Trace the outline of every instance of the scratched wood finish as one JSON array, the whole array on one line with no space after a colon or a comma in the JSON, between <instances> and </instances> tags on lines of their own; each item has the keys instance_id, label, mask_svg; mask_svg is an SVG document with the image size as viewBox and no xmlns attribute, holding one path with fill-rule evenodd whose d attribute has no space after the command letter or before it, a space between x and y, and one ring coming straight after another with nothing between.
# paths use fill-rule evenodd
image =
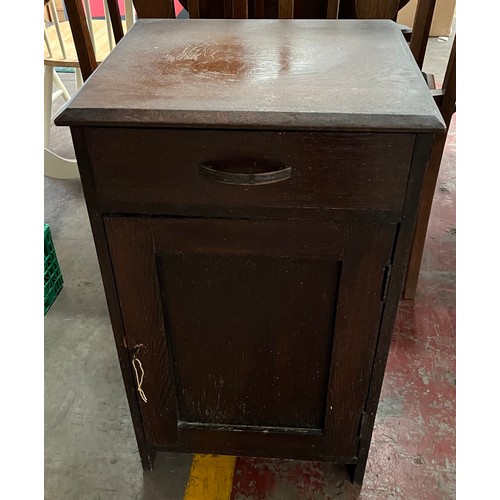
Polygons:
<instances>
[{"instance_id":1,"label":"scratched wood finish","mask_svg":"<svg viewBox=\"0 0 500 500\"><path fill-rule=\"evenodd\" d=\"M290 132L286 133L253 131L241 132L140 129L88 128L85 132L90 160L93 164L94 180L98 197L112 211L129 211L141 203L143 208L185 205L226 208L228 213L235 208L245 208L250 214L252 207L285 208L300 207L391 210L396 211L402 208L413 148L414 134L345 134ZM292 168L290 179L263 186L242 186L217 183L200 175L199 165L206 163L214 165L229 163L228 169L235 171L250 163L258 167L273 160L280 165ZM109 144L121 144L119 149L110 149Z\"/></svg>"},{"instance_id":2,"label":"scratched wood finish","mask_svg":"<svg viewBox=\"0 0 500 500\"><path fill-rule=\"evenodd\" d=\"M299 20L270 21L266 20L195 20L189 21L140 19L81 90L57 119L58 125L172 126L234 128L308 128L365 130L444 130L444 124L419 70L396 23L384 20L363 21Z\"/></svg>"},{"instance_id":3,"label":"scratched wood finish","mask_svg":"<svg viewBox=\"0 0 500 500\"><path fill-rule=\"evenodd\" d=\"M232 441L241 452L253 453L251 434L264 432L270 436L264 450L272 456L287 457L289 445L281 443L283 435L303 437L294 446L299 456L308 457L307 449L314 443L318 453L331 458L356 455L358 440L357 432L367 391L383 298L384 274L394 241L395 225L347 225L290 221L248 221L181 219L142 219L113 217L105 220L129 351L136 350L145 370L143 387L149 402L140 402L148 441L156 447L188 451L199 448L222 454L226 448L213 447L204 439L214 433L232 431L241 436Z\"/></svg>"}]
</instances>

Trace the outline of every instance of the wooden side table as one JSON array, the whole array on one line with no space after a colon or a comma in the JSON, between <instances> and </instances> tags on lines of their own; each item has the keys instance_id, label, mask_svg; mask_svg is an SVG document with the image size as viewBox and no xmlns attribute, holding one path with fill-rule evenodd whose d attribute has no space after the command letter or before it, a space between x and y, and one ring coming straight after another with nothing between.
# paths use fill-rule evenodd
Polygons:
<instances>
[{"instance_id":1,"label":"wooden side table","mask_svg":"<svg viewBox=\"0 0 500 500\"><path fill-rule=\"evenodd\" d=\"M434 133L445 126L397 25L391 21L307 21L139 20L55 122L71 128L133 422L144 467L151 468L156 450L327 460L348 465L355 482L362 482L393 324L400 294L423 178Z\"/></svg>"}]
</instances>

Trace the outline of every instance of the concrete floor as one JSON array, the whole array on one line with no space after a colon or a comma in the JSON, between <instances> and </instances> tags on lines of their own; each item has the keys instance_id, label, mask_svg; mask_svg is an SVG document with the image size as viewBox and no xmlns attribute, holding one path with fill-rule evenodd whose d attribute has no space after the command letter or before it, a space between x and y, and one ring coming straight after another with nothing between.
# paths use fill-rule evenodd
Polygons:
<instances>
[{"instance_id":1,"label":"concrete floor","mask_svg":"<svg viewBox=\"0 0 500 500\"><path fill-rule=\"evenodd\" d=\"M182 499L189 475L191 455L159 454L152 474L142 471L120 372L80 180L58 180L45 177L45 220L50 226L64 279L64 287L45 319L45 496L47 500L76 499L137 500ZM452 124L434 200L417 296L414 302L400 304L378 412L364 486L359 498L420 500L455 498L455 130ZM358 493L334 466L319 463L237 458L231 499L301 499L354 498ZM431 39L424 70L435 74L438 81L442 80L451 43ZM51 149L68 157L74 156L68 129L52 128ZM70 91L74 91L73 74L61 74Z\"/></svg>"}]
</instances>

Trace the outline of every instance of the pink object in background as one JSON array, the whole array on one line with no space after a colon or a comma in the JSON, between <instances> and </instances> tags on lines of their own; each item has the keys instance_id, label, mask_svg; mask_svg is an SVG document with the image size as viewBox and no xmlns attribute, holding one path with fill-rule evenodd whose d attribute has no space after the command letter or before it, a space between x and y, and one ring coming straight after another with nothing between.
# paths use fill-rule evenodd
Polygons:
<instances>
[{"instance_id":1,"label":"pink object in background","mask_svg":"<svg viewBox=\"0 0 500 500\"><path fill-rule=\"evenodd\" d=\"M90 4L91 14L93 18L103 18L104 16L104 11L103 0L90 0ZM124 0L118 0L119 7L121 15L124 16L125 14Z\"/></svg>"},{"instance_id":2,"label":"pink object in background","mask_svg":"<svg viewBox=\"0 0 500 500\"><path fill-rule=\"evenodd\" d=\"M177 18L184 8L180 3L178 0L174 0L175 15Z\"/></svg>"}]
</instances>

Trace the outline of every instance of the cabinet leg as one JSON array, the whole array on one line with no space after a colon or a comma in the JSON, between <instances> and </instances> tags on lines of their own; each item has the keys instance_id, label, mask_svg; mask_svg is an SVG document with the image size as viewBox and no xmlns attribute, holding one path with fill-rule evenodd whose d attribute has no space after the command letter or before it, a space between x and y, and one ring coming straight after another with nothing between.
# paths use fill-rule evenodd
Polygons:
<instances>
[{"instance_id":1,"label":"cabinet leg","mask_svg":"<svg viewBox=\"0 0 500 500\"><path fill-rule=\"evenodd\" d=\"M363 483L366 466L366 460L365 462L354 464L348 464L347 469L352 483L357 486L361 487Z\"/></svg>"},{"instance_id":2,"label":"cabinet leg","mask_svg":"<svg viewBox=\"0 0 500 500\"><path fill-rule=\"evenodd\" d=\"M152 471L153 469L154 461L156 453L157 452L153 449L140 450L139 449L143 470L146 471Z\"/></svg>"}]
</instances>

